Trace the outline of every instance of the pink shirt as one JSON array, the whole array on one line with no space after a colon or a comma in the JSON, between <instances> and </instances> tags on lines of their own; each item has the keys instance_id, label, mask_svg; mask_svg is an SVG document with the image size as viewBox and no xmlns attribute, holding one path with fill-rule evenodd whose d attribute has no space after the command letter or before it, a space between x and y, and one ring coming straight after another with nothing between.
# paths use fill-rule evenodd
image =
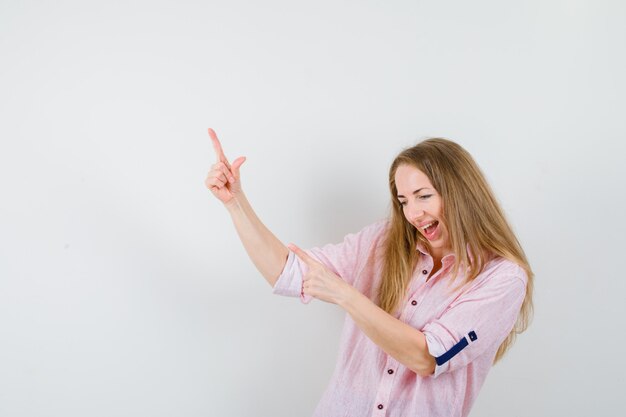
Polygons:
<instances>
[{"instance_id":1,"label":"pink shirt","mask_svg":"<svg viewBox=\"0 0 626 417\"><path fill-rule=\"evenodd\" d=\"M439 359L434 374L427 377L421 377L384 352L364 334L347 313L342 333L337 364L331 380L314 413L314 417L403 417L410 416L433 417L462 417L467 416L491 367L498 347L510 332L517 318L526 290L526 274L516 263L500 258L490 261L478 277L458 290L450 282L454 255L448 255L442 259L442 268L427 280L433 265L433 258L419 247L420 257L405 300L399 310L398 319L425 333L430 354ZM342 243L312 249L307 252L375 302L382 264L382 242L388 223L385 219L371 225L357 233L347 235ZM302 293L302 278L307 266L290 251L286 265L274 287L274 294L300 297L304 303L310 301Z\"/></svg>"}]
</instances>

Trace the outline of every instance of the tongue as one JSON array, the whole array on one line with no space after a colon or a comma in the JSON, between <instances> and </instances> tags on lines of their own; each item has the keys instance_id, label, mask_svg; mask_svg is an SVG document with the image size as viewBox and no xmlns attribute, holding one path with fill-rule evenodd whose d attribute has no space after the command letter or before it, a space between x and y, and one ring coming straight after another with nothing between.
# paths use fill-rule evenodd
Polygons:
<instances>
[{"instance_id":1,"label":"tongue","mask_svg":"<svg viewBox=\"0 0 626 417\"><path fill-rule=\"evenodd\" d=\"M434 231L438 224L438 222L434 222L432 225L425 229L426 234L430 234L429 235Z\"/></svg>"}]
</instances>

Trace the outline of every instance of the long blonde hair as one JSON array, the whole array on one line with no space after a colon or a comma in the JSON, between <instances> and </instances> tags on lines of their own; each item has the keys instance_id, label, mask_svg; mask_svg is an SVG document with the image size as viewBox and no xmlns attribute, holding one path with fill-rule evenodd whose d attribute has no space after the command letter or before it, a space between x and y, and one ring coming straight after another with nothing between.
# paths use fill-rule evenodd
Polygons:
<instances>
[{"instance_id":1,"label":"long blonde hair","mask_svg":"<svg viewBox=\"0 0 626 417\"><path fill-rule=\"evenodd\" d=\"M496 255L513 261L525 270L528 278L525 298L513 329L500 346L493 362L500 360L513 343L516 336L528 327L532 314L533 274L522 248L480 169L468 152L459 145L447 139L433 138L421 142L401 152L394 160L389 171L389 185L392 202L389 228L383 244L384 259L381 284L379 288L378 299L380 307L390 314L394 314L399 304L405 296L411 277L419 259L416 248L418 242L428 248L428 242L405 218L402 207L398 201L395 174L399 165L410 165L422 171L443 199L443 219L447 227L451 247L456 256L451 276L455 277L463 266L467 282L473 280L481 272L488 261Z\"/></svg>"}]
</instances>

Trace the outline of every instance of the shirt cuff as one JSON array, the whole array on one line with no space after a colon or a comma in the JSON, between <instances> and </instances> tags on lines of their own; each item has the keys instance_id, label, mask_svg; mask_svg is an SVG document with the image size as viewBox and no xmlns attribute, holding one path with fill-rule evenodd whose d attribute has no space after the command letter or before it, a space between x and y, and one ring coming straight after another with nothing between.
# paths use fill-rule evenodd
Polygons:
<instances>
[{"instance_id":1,"label":"shirt cuff","mask_svg":"<svg viewBox=\"0 0 626 417\"><path fill-rule=\"evenodd\" d=\"M436 358L447 352L441 342L429 332L423 332L426 338L427 348L430 354L431 355ZM440 366L441 365L436 364L434 372L432 375L433 378L437 378L440 375L448 370L450 364L449 361Z\"/></svg>"},{"instance_id":2,"label":"shirt cuff","mask_svg":"<svg viewBox=\"0 0 626 417\"><path fill-rule=\"evenodd\" d=\"M302 267L294 252L289 251L287 260L285 265L273 288L273 293L278 295L294 297L299 297L304 304L308 304L312 298L311 296L303 294L303 285L302 278L304 274L302 270Z\"/></svg>"}]
</instances>

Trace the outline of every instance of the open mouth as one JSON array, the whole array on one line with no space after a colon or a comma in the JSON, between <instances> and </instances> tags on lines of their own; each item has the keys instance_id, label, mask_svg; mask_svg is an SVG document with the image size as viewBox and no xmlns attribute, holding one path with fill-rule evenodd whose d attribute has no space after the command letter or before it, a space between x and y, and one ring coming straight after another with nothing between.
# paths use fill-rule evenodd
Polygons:
<instances>
[{"instance_id":1,"label":"open mouth","mask_svg":"<svg viewBox=\"0 0 626 417\"><path fill-rule=\"evenodd\" d=\"M438 221L434 221L430 223L421 228L422 231L425 236L428 240L432 240L435 238L439 223Z\"/></svg>"}]
</instances>

